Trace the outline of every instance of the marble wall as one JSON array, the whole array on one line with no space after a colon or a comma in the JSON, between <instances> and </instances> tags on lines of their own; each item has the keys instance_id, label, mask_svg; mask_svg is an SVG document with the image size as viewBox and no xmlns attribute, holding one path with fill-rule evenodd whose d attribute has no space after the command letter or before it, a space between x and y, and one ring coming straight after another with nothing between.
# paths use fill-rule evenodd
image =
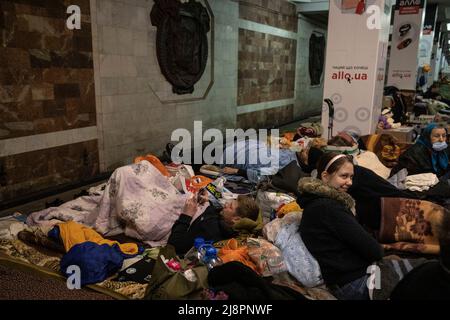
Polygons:
<instances>
[{"instance_id":1,"label":"marble wall","mask_svg":"<svg viewBox=\"0 0 450 320\"><path fill-rule=\"evenodd\" d=\"M239 41L238 98L237 103L238 107L237 126L244 128L252 127L257 128L269 128L292 122L294 117L295 92L297 60L297 25L296 6L286 1L280 0L267 1L263 0L244 0L239 2Z\"/></svg>"},{"instance_id":2,"label":"marble wall","mask_svg":"<svg viewBox=\"0 0 450 320\"><path fill-rule=\"evenodd\" d=\"M98 173L98 154L96 138L96 110L90 15L90 5L88 0L75 0L69 2L79 6L83 14L80 30L69 30L66 26L68 1L59 0L45 1L10 0L0 2L0 200L10 200L19 195L41 190L46 187L89 178ZM39 150L35 150L36 145L42 146ZM90 134L86 136L86 129Z\"/></svg>"},{"instance_id":3,"label":"marble wall","mask_svg":"<svg viewBox=\"0 0 450 320\"><path fill-rule=\"evenodd\" d=\"M171 92L171 86L163 76L156 58L156 27L152 26L149 17L153 4L153 0L124 1L114 0L91 0L93 41L97 115L99 130L100 164L101 170L112 170L119 166L130 163L137 155L152 153L159 155L170 140L172 132L181 127L193 132L194 121L202 121L204 130L208 128L216 128L223 131L227 128L234 128L236 124L238 33L238 3L228 0L201 0L200 2L210 9L212 30L207 37L211 38L209 64L201 80L196 84L194 93L178 96Z\"/></svg>"},{"instance_id":4,"label":"marble wall","mask_svg":"<svg viewBox=\"0 0 450 320\"><path fill-rule=\"evenodd\" d=\"M283 0L199 0L210 10L212 31L208 34L210 54L207 69L193 94L179 96L172 93L171 88L162 75L156 57L156 28L151 25L149 16L154 0L0 0L0 201L8 201L25 192L29 193L85 179L130 163L138 155L149 153L160 154L175 129L184 128L192 132L194 121L202 121L203 129L216 128L222 131L233 128L268 128L285 124L321 109L321 86L313 88L308 85L308 42L311 32L317 28L309 23L298 19L295 6ZM81 12L81 30L70 30L66 27L67 7L72 4L79 5Z\"/></svg>"},{"instance_id":5,"label":"marble wall","mask_svg":"<svg viewBox=\"0 0 450 320\"><path fill-rule=\"evenodd\" d=\"M289 31L297 32L297 17L295 13L295 6L287 1L271 0L241 0L239 3L239 17L242 19L252 21L261 24L267 25Z\"/></svg>"},{"instance_id":6,"label":"marble wall","mask_svg":"<svg viewBox=\"0 0 450 320\"><path fill-rule=\"evenodd\" d=\"M283 99L294 98L296 59L296 54L297 44L295 40L271 35L265 33L242 29L239 29L239 52L238 59L239 63L238 76L238 106Z\"/></svg>"}]
</instances>

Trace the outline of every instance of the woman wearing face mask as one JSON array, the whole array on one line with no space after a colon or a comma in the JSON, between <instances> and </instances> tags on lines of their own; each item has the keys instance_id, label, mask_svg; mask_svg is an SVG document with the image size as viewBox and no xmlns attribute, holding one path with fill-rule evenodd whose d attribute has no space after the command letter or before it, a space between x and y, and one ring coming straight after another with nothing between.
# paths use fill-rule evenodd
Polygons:
<instances>
[{"instance_id":1,"label":"woman wearing face mask","mask_svg":"<svg viewBox=\"0 0 450 320\"><path fill-rule=\"evenodd\" d=\"M435 173L439 178L447 174L450 169L449 162L449 155L450 151L447 144L447 129L435 123L431 123L426 127L416 143L403 153L399 158L399 162L393 169L391 172L391 176L404 168L408 170L408 175L412 175L426 173Z\"/></svg>"},{"instance_id":2,"label":"woman wearing face mask","mask_svg":"<svg viewBox=\"0 0 450 320\"><path fill-rule=\"evenodd\" d=\"M319 263L324 280L327 286L338 299L349 300L359 300L370 299L367 285L368 274L366 269L374 262L381 259L383 255L383 249L373 237L363 229L354 216L354 200L347 192L351 185L354 172L354 167L351 157L342 154L328 153L320 158L317 169L319 179L305 178L299 180L298 190L300 196L299 203L304 209L299 231L306 246Z\"/></svg>"}]
</instances>

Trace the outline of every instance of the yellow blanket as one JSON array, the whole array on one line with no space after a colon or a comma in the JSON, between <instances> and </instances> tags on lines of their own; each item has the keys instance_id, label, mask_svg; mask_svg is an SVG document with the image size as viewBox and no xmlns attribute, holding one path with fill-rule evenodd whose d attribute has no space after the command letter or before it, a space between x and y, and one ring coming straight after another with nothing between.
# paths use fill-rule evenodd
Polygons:
<instances>
[{"instance_id":1,"label":"yellow blanket","mask_svg":"<svg viewBox=\"0 0 450 320\"><path fill-rule=\"evenodd\" d=\"M120 244L119 242L105 239L99 234L94 230L90 228L73 221L63 223L59 224L58 225L60 232L60 236L64 245L66 252L67 252L74 246L81 243L89 241L96 243L100 245L105 244L112 246L117 243L122 252L130 255L137 254L139 250L137 244L131 243Z\"/></svg>"}]
</instances>

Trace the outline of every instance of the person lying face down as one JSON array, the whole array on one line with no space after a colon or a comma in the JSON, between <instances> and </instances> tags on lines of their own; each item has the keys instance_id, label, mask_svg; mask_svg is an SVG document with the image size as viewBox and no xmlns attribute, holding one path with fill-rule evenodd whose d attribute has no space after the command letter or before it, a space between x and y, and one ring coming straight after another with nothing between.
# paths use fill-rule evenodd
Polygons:
<instances>
[{"instance_id":1,"label":"person lying face down","mask_svg":"<svg viewBox=\"0 0 450 320\"><path fill-rule=\"evenodd\" d=\"M391 170L391 176L404 168L408 170L408 175L412 175L426 173L435 173L439 178L449 173L450 169L449 162L449 157L450 151L447 142L447 129L435 123L430 123L423 131L423 132L415 144L408 148L399 158L398 164Z\"/></svg>"},{"instance_id":2,"label":"person lying face down","mask_svg":"<svg viewBox=\"0 0 450 320\"><path fill-rule=\"evenodd\" d=\"M197 211L198 204L202 204L208 201L207 191L203 190L198 197L194 197L186 201L183 213L174 224L169 238L167 243L174 246L177 254L184 254L193 246L195 238L201 237L206 240L214 242L231 238L237 235L237 231L234 228L239 224L247 224L250 229L256 227L259 213L259 209L254 199L248 196L239 195L237 199L230 200L226 203L221 211L211 205L191 224L192 218Z\"/></svg>"},{"instance_id":3,"label":"person lying face down","mask_svg":"<svg viewBox=\"0 0 450 320\"><path fill-rule=\"evenodd\" d=\"M368 267L374 262L381 259L383 255L383 250L380 244L359 224L354 215L355 200L346 192L351 188L354 172L354 167L351 157L343 154L327 153L320 158L317 169L319 179L311 178L303 178L299 180L298 187L299 198L298 202L303 209L303 214L299 229L300 234L307 248L319 263L324 280L326 284L338 299L369 299L369 293L366 285L368 276L366 272Z\"/></svg>"}]
</instances>

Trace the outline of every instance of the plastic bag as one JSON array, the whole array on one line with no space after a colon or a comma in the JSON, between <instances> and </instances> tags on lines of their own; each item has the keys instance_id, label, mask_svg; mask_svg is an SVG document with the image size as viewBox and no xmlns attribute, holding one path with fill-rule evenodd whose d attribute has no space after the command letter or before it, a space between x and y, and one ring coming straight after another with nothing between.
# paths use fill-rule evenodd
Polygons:
<instances>
[{"instance_id":1,"label":"plastic bag","mask_svg":"<svg viewBox=\"0 0 450 320\"><path fill-rule=\"evenodd\" d=\"M271 243L264 239L258 238L248 238L247 240L248 254L250 258L256 265L258 270L263 277L267 277L279 273L287 271L287 268L284 262L284 258L281 251L275 246Z\"/></svg>"}]
</instances>

